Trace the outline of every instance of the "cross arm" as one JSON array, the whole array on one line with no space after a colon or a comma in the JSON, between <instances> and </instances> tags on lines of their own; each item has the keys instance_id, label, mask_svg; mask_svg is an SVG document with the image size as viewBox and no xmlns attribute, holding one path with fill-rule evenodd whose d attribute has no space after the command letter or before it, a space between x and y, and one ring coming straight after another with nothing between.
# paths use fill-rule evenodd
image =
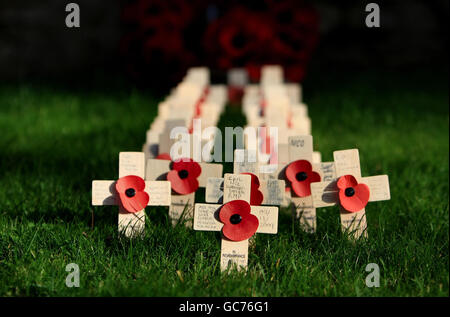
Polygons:
<instances>
[{"instance_id":1,"label":"cross arm","mask_svg":"<svg viewBox=\"0 0 450 317\"><path fill-rule=\"evenodd\" d=\"M338 201L338 191L336 183L336 179L332 180L333 181L315 182L311 183L311 193L313 201L313 207L318 208L332 206L336 205Z\"/></svg>"},{"instance_id":2,"label":"cross arm","mask_svg":"<svg viewBox=\"0 0 450 317\"><path fill-rule=\"evenodd\" d=\"M338 189L336 183L338 179L333 179L335 180L330 181L311 183L311 190L313 201L314 207L318 208L336 205L338 201ZM390 195L389 182L388 175L380 175L376 176L372 176L368 177L357 178L358 182L368 185L369 189L370 189L369 202L381 201L390 199Z\"/></svg>"},{"instance_id":3,"label":"cross arm","mask_svg":"<svg viewBox=\"0 0 450 317\"><path fill-rule=\"evenodd\" d=\"M285 198L285 180L269 179L267 180L260 180L260 185L259 189L263 195L262 205L281 205ZM205 194L205 201L208 203L223 203L224 185L224 178L209 177L207 182Z\"/></svg>"},{"instance_id":4,"label":"cross arm","mask_svg":"<svg viewBox=\"0 0 450 317\"><path fill-rule=\"evenodd\" d=\"M218 204L209 204L197 203L195 205L193 229L197 231L221 231L223 224L219 219L219 214L220 208L224 205ZM259 221L259 225L256 233L276 234L278 227L278 208L270 206L251 206L251 213L257 217Z\"/></svg>"},{"instance_id":5,"label":"cross arm","mask_svg":"<svg viewBox=\"0 0 450 317\"><path fill-rule=\"evenodd\" d=\"M92 195L91 202L93 206L117 205L115 194L115 181L111 180L93 180L92 183Z\"/></svg>"},{"instance_id":6,"label":"cross arm","mask_svg":"<svg viewBox=\"0 0 450 317\"><path fill-rule=\"evenodd\" d=\"M377 175L379 176L362 177L361 182L369 186L370 191L369 202L388 200L390 200L390 192L388 175Z\"/></svg>"},{"instance_id":7,"label":"cross arm","mask_svg":"<svg viewBox=\"0 0 450 317\"><path fill-rule=\"evenodd\" d=\"M110 180L94 180L92 183L92 205L95 206L117 205L116 192L115 187L116 181ZM145 190L149 195L150 199L147 205L150 206L169 206L171 202L171 191L170 182L166 181L145 181Z\"/></svg>"}]
</instances>

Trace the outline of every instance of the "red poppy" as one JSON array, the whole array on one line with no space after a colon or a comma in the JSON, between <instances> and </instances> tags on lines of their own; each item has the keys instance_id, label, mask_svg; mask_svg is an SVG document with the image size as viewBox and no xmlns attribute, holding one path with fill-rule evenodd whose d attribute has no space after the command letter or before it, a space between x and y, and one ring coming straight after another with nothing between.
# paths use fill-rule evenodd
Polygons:
<instances>
[{"instance_id":1,"label":"red poppy","mask_svg":"<svg viewBox=\"0 0 450 317\"><path fill-rule=\"evenodd\" d=\"M295 194L300 197L306 197L311 195L310 183L315 182L320 182L321 178L319 174L313 171L312 170L312 166L310 162L306 160L298 160L289 164L289 165L286 169L286 176L291 183L292 184L292 188Z\"/></svg>"},{"instance_id":2,"label":"red poppy","mask_svg":"<svg viewBox=\"0 0 450 317\"><path fill-rule=\"evenodd\" d=\"M195 192L199 188L199 183L197 179L201 173L201 166L196 162L189 158L182 158L172 163L172 169L167 175L167 180L171 182L171 186L174 191L179 194L183 195Z\"/></svg>"},{"instance_id":3,"label":"red poppy","mask_svg":"<svg viewBox=\"0 0 450 317\"><path fill-rule=\"evenodd\" d=\"M359 184L355 177L351 175L344 175L338 179L337 184L338 189L339 187L339 198L341 206L348 212L357 212L363 209L367 204L369 200L370 195L370 191L369 187L365 184Z\"/></svg>"},{"instance_id":4,"label":"red poppy","mask_svg":"<svg viewBox=\"0 0 450 317\"><path fill-rule=\"evenodd\" d=\"M222 232L227 239L234 241L242 241L250 238L257 230L259 225L259 221L257 217L251 214L251 206L246 201L242 200L233 200L223 205L220 210L219 215L220 220L224 225L222 229Z\"/></svg>"},{"instance_id":5,"label":"red poppy","mask_svg":"<svg viewBox=\"0 0 450 317\"><path fill-rule=\"evenodd\" d=\"M159 154L156 158L156 159L165 160L170 160L171 162L171 157L169 153L163 153Z\"/></svg>"},{"instance_id":6,"label":"red poppy","mask_svg":"<svg viewBox=\"0 0 450 317\"><path fill-rule=\"evenodd\" d=\"M261 205L261 204L263 200L263 195L261 191L259 191L260 183L258 177L252 173L243 173L241 174L250 175L251 177L251 188L250 205L257 206Z\"/></svg>"},{"instance_id":7,"label":"red poppy","mask_svg":"<svg viewBox=\"0 0 450 317\"><path fill-rule=\"evenodd\" d=\"M143 209L147 206L149 199L149 195L144 191L145 187L145 181L141 177L133 175L129 175L121 178L116 182L115 187L117 192L119 196L119 204L127 211L131 213L137 212Z\"/></svg>"}]
</instances>

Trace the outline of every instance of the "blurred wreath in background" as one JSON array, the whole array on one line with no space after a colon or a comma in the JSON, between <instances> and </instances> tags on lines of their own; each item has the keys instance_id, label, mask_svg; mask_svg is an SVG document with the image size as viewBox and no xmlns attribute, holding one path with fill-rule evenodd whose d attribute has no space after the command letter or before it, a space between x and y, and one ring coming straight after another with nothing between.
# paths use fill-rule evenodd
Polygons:
<instances>
[{"instance_id":1,"label":"blurred wreath in background","mask_svg":"<svg viewBox=\"0 0 450 317\"><path fill-rule=\"evenodd\" d=\"M266 64L280 64L284 66L286 79L295 82L303 81L307 65L318 40L318 14L312 5L302 0L219 1L213 3L203 0L135 0L122 3L121 19L125 30L120 45L120 52L126 72L135 81L145 85L149 84L172 85L181 80L188 67L205 65L213 69L215 73L224 76L227 70L234 67L245 67L248 71L251 80L259 81L260 66Z\"/></svg>"}]
</instances>

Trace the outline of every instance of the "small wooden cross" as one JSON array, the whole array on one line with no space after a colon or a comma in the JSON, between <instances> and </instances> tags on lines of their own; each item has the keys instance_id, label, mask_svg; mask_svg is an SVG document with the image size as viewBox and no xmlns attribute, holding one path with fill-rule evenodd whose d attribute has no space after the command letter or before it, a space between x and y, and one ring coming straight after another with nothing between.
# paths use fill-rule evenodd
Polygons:
<instances>
[{"instance_id":1,"label":"small wooden cross","mask_svg":"<svg viewBox=\"0 0 450 317\"><path fill-rule=\"evenodd\" d=\"M242 202L249 207L251 211L249 217L256 217L258 221L252 235L256 233L276 234L278 229L278 207L268 206L249 206L250 202L251 186L251 176L243 174L225 174L224 179L223 204L210 204L196 203L194 214L194 230L203 231L222 231L221 254L221 270L224 271L231 265L236 265L238 270L246 269L248 265L248 258L249 238L252 236L246 236L242 240L238 239L231 240L224 231L234 231L244 217L239 214L241 210L236 210L234 214L228 212L229 218L225 219L223 214L224 208L230 207L229 203ZM226 230L224 226L227 226Z\"/></svg>"},{"instance_id":2,"label":"small wooden cross","mask_svg":"<svg viewBox=\"0 0 450 317\"><path fill-rule=\"evenodd\" d=\"M187 220L193 218L193 209L195 201L195 191L187 194L181 194L176 192L174 184L171 184L172 191L171 198L171 203L169 209L169 217L174 225L179 221L181 216ZM147 162L146 175L145 180L167 180L167 176L175 162L169 160L155 159L148 159ZM207 179L210 177L220 178L222 175L223 167L221 164L207 163L201 163L198 163L201 169L201 174L197 177L198 187L204 188L207 184ZM191 222L186 222L186 225L190 226Z\"/></svg>"},{"instance_id":3,"label":"small wooden cross","mask_svg":"<svg viewBox=\"0 0 450 317\"><path fill-rule=\"evenodd\" d=\"M314 177L312 173L316 173L320 176L313 181L316 181L332 179L335 175L335 171L333 162L320 162L320 155L316 161L313 158L313 137L310 135L302 135L298 136L293 136L288 138L288 146L289 164L285 165L283 171L283 178L290 183L290 192L293 210L297 218L299 218L301 228L306 232L313 233L316 231L317 224L316 209L313 204L312 196L309 188L304 192L299 193L301 190L296 193L296 189L294 183L298 181L297 185L308 180L308 178ZM306 161L311 168L309 171L295 171L294 180L290 182L288 179L288 173L291 168L295 166L291 165Z\"/></svg>"},{"instance_id":4,"label":"small wooden cross","mask_svg":"<svg viewBox=\"0 0 450 317\"><path fill-rule=\"evenodd\" d=\"M363 237L367 237L367 225L364 205L368 202L390 200L390 192L388 176L384 175L365 177L361 176L360 162L358 149L352 149L348 150L334 151L334 160L336 171L336 177L331 180L313 183L311 185L312 196L314 207L319 208L340 204L340 214L342 230L348 233L355 238Z\"/></svg>"},{"instance_id":5,"label":"small wooden cross","mask_svg":"<svg viewBox=\"0 0 450 317\"><path fill-rule=\"evenodd\" d=\"M119 205L118 228L119 232L124 232L125 236L132 237L143 234L145 227L145 207L135 212L130 212L125 209L116 188L117 181L111 180L94 180L92 183L92 206ZM132 175L139 177L143 180L145 173L145 160L143 152L119 152L119 179ZM170 189L170 182L166 181L145 181L145 187L144 191L149 195L147 206L170 206L171 202ZM129 189L134 192L127 196L132 197L136 195L136 191L133 187Z\"/></svg>"},{"instance_id":6,"label":"small wooden cross","mask_svg":"<svg viewBox=\"0 0 450 317\"><path fill-rule=\"evenodd\" d=\"M288 144L278 144L276 172L264 174L265 177L270 178L282 179L286 181L286 200L290 200L292 204L294 215L299 219L301 228L305 231L310 233L314 233L317 227L316 210L313 204L311 195L308 188L299 188L294 186L299 186L304 187L301 183L306 184L307 180L320 181L330 180L335 178L335 168L333 162L321 162L321 157L320 152L313 152L313 137L310 135L299 135L288 137ZM290 175L291 179L287 175L290 170L294 170L300 168L294 175ZM320 178L317 178L317 173Z\"/></svg>"}]
</instances>

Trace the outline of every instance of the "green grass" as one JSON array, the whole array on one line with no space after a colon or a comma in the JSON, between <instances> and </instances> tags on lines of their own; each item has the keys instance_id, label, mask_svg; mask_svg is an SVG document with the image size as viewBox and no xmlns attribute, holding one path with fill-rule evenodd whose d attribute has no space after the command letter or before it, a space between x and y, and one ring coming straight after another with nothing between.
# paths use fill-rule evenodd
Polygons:
<instances>
[{"instance_id":1,"label":"green grass","mask_svg":"<svg viewBox=\"0 0 450 317\"><path fill-rule=\"evenodd\" d=\"M156 113L157 99L140 92L86 93L24 85L19 87L0 86L0 292L2 296L347 296L449 296L449 138L447 78L379 75L325 80L323 76L305 83L305 98L312 119L315 148L322 152L323 160L331 160L333 150L359 147L363 176L387 173L390 178L392 200L368 204L367 209L369 239L352 244L341 234L338 207L318 209L318 231L313 236L302 232L286 211L281 212L278 235L258 235L255 248L250 252L248 273L221 274L219 268L220 242L219 233L195 232L182 226L170 227L165 208L146 208L149 221L144 240L119 239L117 231L117 207L90 207L91 183L92 179L114 179L118 175L118 152L140 150L145 138L145 132ZM381 266L380 288L365 287L366 265L373 262ZM72 261L80 266L81 284L80 288L67 288L65 266ZM245 123L238 108L228 107L220 123L222 127ZM95 226L91 228L92 211L95 215Z\"/></svg>"}]
</instances>

